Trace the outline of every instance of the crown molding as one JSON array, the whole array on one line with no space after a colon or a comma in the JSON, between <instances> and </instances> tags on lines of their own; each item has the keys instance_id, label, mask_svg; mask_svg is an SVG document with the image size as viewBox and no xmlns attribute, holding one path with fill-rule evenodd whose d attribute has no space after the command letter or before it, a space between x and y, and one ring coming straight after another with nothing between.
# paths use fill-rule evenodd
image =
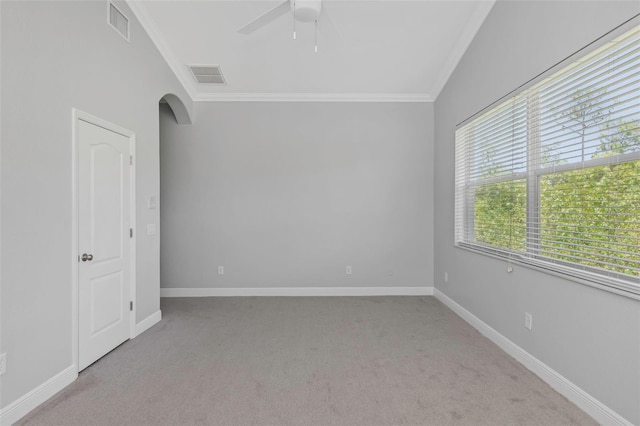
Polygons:
<instances>
[{"instance_id":1,"label":"crown molding","mask_svg":"<svg viewBox=\"0 0 640 426\"><path fill-rule=\"evenodd\" d=\"M428 94L424 93L410 94L376 94L364 93L360 94L356 93L199 93L194 97L194 101L209 102L418 102L434 102L433 98Z\"/></svg>"},{"instance_id":2,"label":"crown molding","mask_svg":"<svg viewBox=\"0 0 640 426\"><path fill-rule=\"evenodd\" d=\"M200 92L186 64L181 63L162 35L156 24L148 12L143 1L135 0L126 0L127 4L164 59L188 94L194 102L346 102L434 102L458 64L468 46L487 16L496 0L479 0L464 30L458 39L453 50L445 62L437 80L429 93L281 93L212 93Z\"/></svg>"},{"instance_id":3,"label":"crown molding","mask_svg":"<svg viewBox=\"0 0 640 426\"><path fill-rule=\"evenodd\" d=\"M453 73L458 64L494 5L496 0L483 0L477 2L472 13L464 27L464 29L456 41L436 80L430 92L433 94L433 101L435 101Z\"/></svg>"},{"instance_id":4,"label":"crown molding","mask_svg":"<svg viewBox=\"0 0 640 426\"><path fill-rule=\"evenodd\" d=\"M169 46L155 23L144 6L142 1L132 0L126 0L127 4L151 40L154 44L165 61L171 69L182 86L192 99L195 100L198 90L191 74L187 66L182 64Z\"/></svg>"}]
</instances>

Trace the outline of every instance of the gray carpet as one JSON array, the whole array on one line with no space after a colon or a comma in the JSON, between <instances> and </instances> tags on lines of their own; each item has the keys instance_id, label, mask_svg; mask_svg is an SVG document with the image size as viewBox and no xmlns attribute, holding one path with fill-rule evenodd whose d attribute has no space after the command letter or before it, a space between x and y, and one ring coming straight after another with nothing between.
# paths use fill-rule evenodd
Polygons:
<instances>
[{"instance_id":1,"label":"gray carpet","mask_svg":"<svg viewBox=\"0 0 640 426\"><path fill-rule=\"evenodd\" d=\"M422 424L429 425L531 425L596 424L593 420L432 297L319 297L311 298L187 298L162 300L163 321L142 335L122 345L81 373L79 379L19 422L24 425L360 425Z\"/></svg>"}]
</instances>

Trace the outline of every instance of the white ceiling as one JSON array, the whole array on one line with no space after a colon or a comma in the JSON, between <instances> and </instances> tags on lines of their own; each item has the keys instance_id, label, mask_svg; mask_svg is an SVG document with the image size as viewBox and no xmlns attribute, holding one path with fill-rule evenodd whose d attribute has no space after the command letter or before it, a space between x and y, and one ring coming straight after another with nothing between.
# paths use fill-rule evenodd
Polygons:
<instances>
[{"instance_id":1,"label":"white ceiling","mask_svg":"<svg viewBox=\"0 0 640 426\"><path fill-rule=\"evenodd\" d=\"M193 98L199 100L372 100L431 101L435 99L493 5L494 0L416 0L410 1L388 0L323 0L324 12L319 21L318 53L314 53L314 23L296 23L297 39L293 41L293 17L289 12L247 36L235 31L276 5L280 1L208 0L143 1L128 0L132 9ZM197 85L187 65L220 65L228 85Z\"/></svg>"}]
</instances>

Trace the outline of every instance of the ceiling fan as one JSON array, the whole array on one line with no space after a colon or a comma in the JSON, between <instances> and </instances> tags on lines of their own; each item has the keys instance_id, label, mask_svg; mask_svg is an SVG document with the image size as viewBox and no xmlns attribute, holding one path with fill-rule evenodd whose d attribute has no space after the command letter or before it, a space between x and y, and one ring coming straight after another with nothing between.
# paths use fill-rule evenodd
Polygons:
<instances>
[{"instance_id":1,"label":"ceiling fan","mask_svg":"<svg viewBox=\"0 0 640 426\"><path fill-rule=\"evenodd\" d=\"M317 40L318 22L321 15L327 18L325 9L322 6L322 0L284 0L282 3L267 11L252 21L237 30L238 33L247 35L267 25L281 16L291 12L293 16L293 38L296 39L296 21L303 22L314 22L316 29L316 41L315 50L317 54Z\"/></svg>"}]
</instances>

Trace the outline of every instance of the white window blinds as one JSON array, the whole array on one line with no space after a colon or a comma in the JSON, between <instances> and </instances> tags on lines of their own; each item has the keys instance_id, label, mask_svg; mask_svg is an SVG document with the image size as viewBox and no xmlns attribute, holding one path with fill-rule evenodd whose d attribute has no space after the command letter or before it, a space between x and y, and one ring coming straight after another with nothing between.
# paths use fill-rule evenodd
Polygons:
<instances>
[{"instance_id":1,"label":"white window blinds","mask_svg":"<svg viewBox=\"0 0 640 426\"><path fill-rule=\"evenodd\" d=\"M640 27L637 27L553 74L457 129L455 156L456 215L455 240L457 245L487 252L590 281L640 296Z\"/></svg>"}]
</instances>

